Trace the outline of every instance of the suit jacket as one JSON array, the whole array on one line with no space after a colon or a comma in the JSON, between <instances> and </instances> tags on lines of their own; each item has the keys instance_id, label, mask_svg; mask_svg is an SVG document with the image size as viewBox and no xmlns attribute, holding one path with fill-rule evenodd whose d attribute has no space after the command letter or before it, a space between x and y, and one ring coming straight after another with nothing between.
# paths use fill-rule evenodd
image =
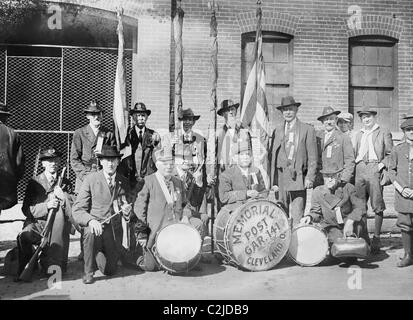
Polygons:
<instances>
[{"instance_id":1,"label":"suit jacket","mask_svg":"<svg viewBox=\"0 0 413 320\"><path fill-rule=\"evenodd\" d=\"M413 161L409 160L410 145L406 142L404 142L394 147L391 153L389 161L389 170L388 170L390 179L393 183L396 181L403 187L413 188ZM413 199L409 199L405 198L395 189L395 196L394 207L397 212L406 213L413 213Z\"/></svg>"},{"instance_id":2,"label":"suit jacket","mask_svg":"<svg viewBox=\"0 0 413 320\"><path fill-rule=\"evenodd\" d=\"M317 142L319 159L318 166L319 169L326 168L343 168L341 180L349 183L354 173L355 163L355 159L354 152L351 140L349 136L344 134L336 128L326 142L324 144L326 134L324 130L317 132ZM331 149L331 156L329 153Z\"/></svg>"},{"instance_id":3,"label":"suit jacket","mask_svg":"<svg viewBox=\"0 0 413 320\"><path fill-rule=\"evenodd\" d=\"M51 186L44 172L35 177L34 179L30 179L26 189L22 207L22 212L26 217L25 226L30 223L37 222L46 222L49 210L47 208L47 203L53 195L54 188L57 183L57 181ZM71 183L65 176L62 181L61 187L66 194L67 197L70 198L68 194L71 193ZM65 215L68 219L72 220L71 212L65 207L63 210ZM59 176L57 174L57 179Z\"/></svg>"},{"instance_id":4,"label":"suit jacket","mask_svg":"<svg viewBox=\"0 0 413 320\"><path fill-rule=\"evenodd\" d=\"M135 201L133 210L137 218L137 222L135 225L135 230L137 239L148 238L148 248L152 247L155 241L156 233L162 228L167 225L181 220L184 212L182 204L185 202L182 181L172 175L171 179L174 186L176 199L173 206L168 204L156 176L156 172L150 175L145 177L145 182ZM189 218L191 214L189 211L185 213Z\"/></svg>"},{"instance_id":5,"label":"suit jacket","mask_svg":"<svg viewBox=\"0 0 413 320\"><path fill-rule=\"evenodd\" d=\"M20 137L15 131L1 122L0 123L0 210L10 208L17 203L17 186L19 179L23 176L25 168L25 157L23 153Z\"/></svg>"},{"instance_id":6,"label":"suit jacket","mask_svg":"<svg viewBox=\"0 0 413 320\"><path fill-rule=\"evenodd\" d=\"M372 139L375 152L378 158L378 161L384 164L386 169L388 166L389 158L393 145L392 136L389 130L385 128L380 127L373 131L372 135ZM360 144L363 133L359 130L355 135L354 143L355 147L355 155L357 159L358 152L360 148Z\"/></svg>"},{"instance_id":7,"label":"suit jacket","mask_svg":"<svg viewBox=\"0 0 413 320\"><path fill-rule=\"evenodd\" d=\"M240 169L236 164L223 172L220 179L219 184L219 195L222 205L230 205L235 208L239 206L239 202L247 200L247 190L251 190L254 184L253 173L256 175L259 184L254 186L254 189L260 192L265 191L265 186L263 178L260 171L257 168L253 167L250 168L248 179L245 179Z\"/></svg>"},{"instance_id":8,"label":"suit jacket","mask_svg":"<svg viewBox=\"0 0 413 320\"><path fill-rule=\"evenodd\" d=\"M286 191L304 190L304 179L306 178L311 181L314 182L316 174L317 164L317 146L315 130L311 125L302 122L297 119L296 122L296 129L298 133L298 137L296 154L290 169L287 169L287 164L283 165L280 169L294 171L296 175L296 179L289 179L287 182L278 176L277 164L281 162L282 157L286 158L284 147L284 143L285 135L284 131L285 125L284 121L281 126L276 127L272 136L269 154L270 167L272 171L270 175L271 185L283 185Z\"/></svg>"},{"instance_id":9,"label":"suit jacket","mask_svg":"<svg viewBox=\"0 0 413 320\"><path fill-rule=\"evenodd\" d=\"M129 193L130 193L128 181L122 175L116 174L115 182L114 197L111 193L106 179L103 173L103 169L92 173L85 177L73 207L73 216L76 223L83 227L87 226L90 220L94 219L100 222L104 220L114 213L113 204L113 199L120 199L119 206L122 206L122 198L125 198L126 202L130 202ZM113 224L118 225L120 222L120 214L111 219Z\"/></svg>"},{"instance_id":10,"label":"suit jacket","mask_svg":"<svg viewBox=\"0 0 413 320\"><path fill-rule=\"evenodd\" d=\"M354 185L347 183L342 187L338 187L333 194L324 186L319 186L314 189L312 195L310 212L309 215L313 218L313 222L320 223L322 227L335 226L339 226L336 216L335 209L336 207L340 207L342 217L344 222L349 218L355 221L360 221L363 215L366 215L366 209L363 200L357 197Z\"/></svg>"},{"instance_id":11,"label":"suit jacket","mask_svg":"<svg viewBox=\"0 0 413 320\"><path fill-rule=\"evenodd\" d=\"M97 164L97 159L94 152L98 137L95 136L89 124L78 129L74 132L71 148L70 158L71 166L76 175L76 181L75 192L79 192L82 183L86 175L91 172L95 172L99 170L99 166ZM103 143L109 145L115 145L116 142L113 133L101 125L99 132L104 138Z\"/></svg>"},{"instance_id":12,"label":"suit jacket","mask_svg":"<svg viewBox=\"0 0 413 320\"><path fill-rule=\"evenodd\" d=\"M131 185L131 189L137 188L139 192L142 187L144 177L153 173L157 171L157 170L152 158L153 150L157 143L155 145L152 141L152 137L155 131L146 127L142 139L142 145L141 164L140 173L138 174L139 178L138 179L136 171L135 154L137 152L138 144L138 135L136 131L135 127L128 127L128 133L125 145L130 145L132 150L132 154L122 160L118 168L118 172L127 178Z\"/></svg>"}]
</instances>

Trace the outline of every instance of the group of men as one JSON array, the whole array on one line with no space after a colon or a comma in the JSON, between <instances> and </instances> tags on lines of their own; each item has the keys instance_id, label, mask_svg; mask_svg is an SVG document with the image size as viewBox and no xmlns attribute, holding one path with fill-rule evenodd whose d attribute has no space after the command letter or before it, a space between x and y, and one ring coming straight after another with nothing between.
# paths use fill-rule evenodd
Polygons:
<instances>
[{"instance_id":1,"label":"group of men","mask_svg":"<svg viewBox=\"0 0 413 320\"><path fill-rule=\"evenodd\" d=\"M70 233L77 229L81 234L81 253L78 258L84 261L83 283L94 283L94 273L98 268L105 276L116 273L119 260L125 265L131 264L145 271L159 270L160 266L152 251L158 231L170 223L183 222L191 224L203 238L208 234L208 203L215 199L211 195L216 188L217 205L237 207L243 202L257 198L267 189L264 182L266 172L253 166L251 131L243 127L236 117L239 105L231 100L223 100L217 113L226 122L216 135L217 172L207 162L207 145L204 137L192 130L199 117L190 109L184 109L179 115L183 131L168 142L156 132L145 126L151 111L140 101L128 110L132 119L124 146L131 148L131 154L124 157L118 150L113 133L102 125L104 109L94 100L83 110L89 123L74 132L70 155L71 166L76 175L76 184L73 191L68 180L59 176L61 153L51 146L42 150L39 158L45 171L28 182L22 209L27 218L18 239L20 273L33 253L33 244L38 244L46 221L51 212L55 211L53 228L49 242L40 259L42 270L47 274L49 265L58 265L66 271ZM292 96L283 97L279 106L284 121L274 129L268 154L270 166L270 187L276 192L294 226L304 223L319 222L328 234L329 243L333 243L337 238L354 234L363 238L370 244L373 254L380 250L380 235L385 207L383 199L383 185L393 183L396 190L396 209L399 213L398 225L401 229L406 256L397 264L401 267L413 264L412 250L413 174L413 119L408 117L401 126L406 138L402 144L394 148L390 132L376 123L377 112L366 107L357 112L364 127L358 132L352 132L352 115L326 107L318 118L324 129L316 133L314 127L299 120L297 114L301 103L295 101ZM370 241L367 230L367 202L369 198L375 216L374 238ZM304 215L307 190L314 187L309 214ZM129 259L128 252L142 248L139 258Z\"/></svg>"}]
</instances>

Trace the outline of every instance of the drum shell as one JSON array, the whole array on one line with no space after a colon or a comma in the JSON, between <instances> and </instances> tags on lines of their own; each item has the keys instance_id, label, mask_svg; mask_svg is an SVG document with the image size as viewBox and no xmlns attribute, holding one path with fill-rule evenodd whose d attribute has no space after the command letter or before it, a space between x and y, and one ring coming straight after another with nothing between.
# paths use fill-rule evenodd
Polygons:
<instances>
[{"instance_id":1,"label":"drum shell","mask_svg":"<svg viewBox=\"0 0 413 320\"><path fill-rule=\"evenodd\" d=\"M161 229L157 234L155 240L155 244L152 248L153 253L158 263L165 269L173 273L182 273L187 272L194 268L199 262L201 257L201 250L193 257L187 261L181 262L176 262L170 261L164 257L158 252L157 247L157 242L159 237L163 230L173 225L180 224L190 227L195 230L199 237L199 243L201 244L202 241L200 236L197 230L192 226L188 224L180 223L174 223L166 226Z\"/></svg>"},{"instance_id":2,"label":"drum shell","mask_svg":"<svg viewBox=\"0 0 413 320\"><path fill-rule=\"evenodd\" d=\"M252 271L264 271L272 268L284 257L288 250L291 233L290 223L286 214L282 206L272 201L263 200L253 200L245 203L231 212L225 206L218 214L214 226L214 240L219 252L229 264L233 265L242 269ZM239 221L245 219L244 212L255 206L257 207L262 206L273 209L272 213L275 213L275 217L266 217L267 221L266 224L270 225L272 232L274 223L281 226L279 235L271 237L264 235L265 240L263 245L256 251L261 253L265 252L267 255L258 257L250 256L246 253L240 252L239 247L235 250L233 244L237 243L233 239L237 236L237 240L242 238L239 233L234 237L234 233L239 227ZM254 263L248 262L249 258L261 261L261 265ZM246 246L250 246L251 242L243 241L245 252L247 252ZM245 226L244 233L248 229L251 225ZM284 236L283 240L279 239L280 234ZM281 245L281 250L277 245Z\"/></svg>"},{"instance_id":3,"label":"drum shell","mask_svg":"<svg viewBox=\"0 0 413 320\"><path fill-rule=\"evenodd\" d=\"M296 263L301 266L308 267L315 266L319 264L324 261L328 254L329 247L328 244L328 239L327 234L324 229L319 226L315 224L307 224L305 225L299 225L295 227L292 231L292 235L291 240L290 247L288 251L288 256ZM320 258L315 261L316 262L310 263L306 263L298 259L292 254L293 248L291 247L295 244L294 241L295 238L298 230L302 229L300 228L311 228L316 230L320 232L323 236L323 241L322 245L320 249ZM315 245L315 243L312 244Z\"/></svg>"}]
</instances>

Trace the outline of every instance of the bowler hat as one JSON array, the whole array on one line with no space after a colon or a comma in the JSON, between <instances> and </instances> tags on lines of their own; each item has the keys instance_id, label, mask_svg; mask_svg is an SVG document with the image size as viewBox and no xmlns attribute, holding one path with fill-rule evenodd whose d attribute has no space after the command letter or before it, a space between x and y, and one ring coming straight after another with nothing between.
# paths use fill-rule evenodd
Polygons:
<instances>
[{"instance_id":1,"label":"bowler hat","mask_svg":"<svg viewBox=\"0 0 413 320\"><path fill-rule=\"evenodd\" d=\"M234 101L230 99L226 99L221 102L221 106L219 110L218 108L217 114L221 116L223 116L223 113L233 107L235 107L237 110L239 106L239 103L234 103Z\"/></svg>"},{"instance_id":2,"label":"bowler hat","mask_svg":"<svg viewBox=\"0 0 413 320\"><path fill-rule=\"evenodd\" d=\"M145 113L149 116L151 114L151 110L147 109L145 104L141 102L136 102L135 105L130 108L129 112L130 114L137 113Z\"/></svg>"},{"instance_id":3,"label":"bowler hat","mask_svg":"<svg viewBox=\"0 0 413 320\"><path fill-rule=\"evenodd\" d=\"M364 114L369 114L376 115L377 113L378 112L374 110L367 106L364 106L360 109L362 110L357 111L357 113L360 117Z\"/></svg>"},{"instance_id":4,"label":"bowler hat","mask_svg":"<svg viewBox=\"0 0 413 320\"><path fill-rule=\"evenodd\" d=\"M8 110L8 108L6 104L0 103L0 114L11 115L11 114Z\"/></svg>"},{"instance_id":5,"label":"bowler hat","mask_svg":"<svg viewBox=\"0 0 413 320\"><path fill-rule=\"evenodd\" d=\"M338 116L339 119L343 119L344 121L351 122L353 119L353 115L351 113L347 112L344 112L339 115Z\"/></svg>"},{"instance_id":6,"label":"bowler hat","mask_svg":"<svg viewBox=\"0 0 413 320\"><path fill-rule=\"evenodd\" d=\"M298 107L302 104L299 102L295 102L294 98L291 96L284 96L286 97L282 97L281 101L281 105L276 107L276 108L280 110L285 107L292 106L296 106Z\"/></svg>"},{"instance_id":7,"label":"bowler hat","mask_svg":"<svg viewBox=\"0 0 413 320\"><path fill-rule=\"evenodd\" d=\"M403 130L404 130L410 127L413 127L413 118L408 118L408 119L403 122L402 123L400 127L402 131Z\"/></svg>"},{"instance_id":8,"label":"bowler hat","mask_svg":"<svg viewBox=\"0 0 413 320\"><path fill-rule=\"evenodd\" d=\"M200 115L195 115L191 108L186 109L182 110L178 116L178 119L181 120L191 118L194 120L198 120L200 117Z\"/></svg>"},{"instance_id":9,"label":"bowler hat","mask_svg":"<svg viewBox=\"0 0 413 320\"><path fill-rule=\"evenodd\" d=\"M341 111L336 111L330 106L323 108L322 115L316 119L322 122L324 118L334 114L337 115L341 113Z\"/></svg>"},{"instance_id":10,"label":"bowler hat","mask_svg":"<svg viewBox=\"0 0 413 320\"><path fill-rule=\"evenodd\" d=\"M124 155L120 153L119 153L116 146L103 145L101 151L95 155L99 158L120 158Z\"/></svg>"},{"instance_id":11,"label":"bowler hat","mask_svg":"<svg viewBox=\"0 0 413 320\"><path fill-rule=\"evenodd\" d=\"M164 146L159 148L153 152L152 158L155 164L158 161L170 161L174 159L172 153L172 148L168 146Z\"/></svg>"},{"instance_id":12,"label":"bowler hat","mask_svg":"<svg viewBox=\"0 0 413 320\"><path fill-rule=\"evenodd\" d=\"M103 110L100 105L100 104L97 100L93 99L94 100L91 100L89 104L84 110L85 113L99 113L103 112Z\"/></svg>"},{"instance_id":13,"label":"bowler hat","mask_svg":"<svg viewBox=\"0 0 413 320\"><path fill-rule=\"evenodd\" d=\"M332 167L328 166L329 167L324 168L319 172L323 174L324 175L331 175L336 174L342 171L343 169L344 168L339 168L336 166Z\"/></svg>"},{"instance_id":14,"label":"bowler hat","mask_svg":"<svg viewBox=\"0 0 413 320\"><path fill-rule=\"evenodd\" d=\"M49 147L40 151L39 160L49 159L54 158L61 157L62 155L62 153L57 151L52 147Z\"/></svg>"}]
</instances>

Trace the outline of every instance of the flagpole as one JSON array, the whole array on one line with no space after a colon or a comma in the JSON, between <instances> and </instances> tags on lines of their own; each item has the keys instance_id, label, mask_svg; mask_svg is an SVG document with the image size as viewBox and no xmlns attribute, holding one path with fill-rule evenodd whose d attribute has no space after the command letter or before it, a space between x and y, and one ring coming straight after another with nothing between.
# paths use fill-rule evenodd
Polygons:
<instances>
[{"instance_id":1,"label":"flagpole","mask_svg":"<svg viewBox=\"0 0 413 320\"><path fill-rule=\"evenodd\" d=\"M216 187L215 185L217 173L216 145L217 109L217 96L216 92L217 90L218 68L218 47L217 34L218 32L217 27L216 12L218 9L218 5L215 0L210 0L208 3L208 7L211 11L210 29L211 45L211 83L210 106L210 122L208 127L207 160L208 158L207 164L209 168L210 181L214 181L211 186L212 188L211 221L211 253L214 254L213 233L213 229L215 217L215 198Z\"/></svg>"},{"instance_id":2,"label":"flagpole","mask_svg":"<svg viewBox=\"0 0 413 320\"><path fill-rule=\"evenodd\" d=\"M180 126L178 125L179 121L178 117L182 110L182 95L183 73L183 54L182 33L183 25L184 11L181 6L181 0L177 0L174 21L174 30L175 52L175 95L174 118L174 125L175 137L177 137L179 131Z\"/></svg>"}]
</instances>

